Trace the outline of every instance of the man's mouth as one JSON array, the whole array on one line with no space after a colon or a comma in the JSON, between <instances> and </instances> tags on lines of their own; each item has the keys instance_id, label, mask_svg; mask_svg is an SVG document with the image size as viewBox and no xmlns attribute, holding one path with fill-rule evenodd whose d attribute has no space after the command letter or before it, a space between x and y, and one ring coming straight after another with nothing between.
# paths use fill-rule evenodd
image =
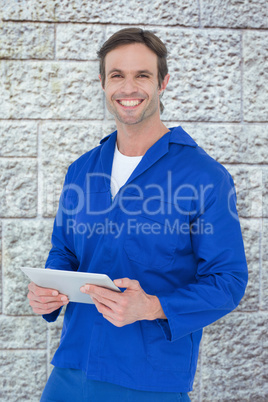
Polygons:
<instances>
[{"instance_id":1,"label":"man's mouth","mask_svg":"<svg viewBox=\"0 0 268 402\"><path fill-rule=\"evenodd\" d=\"M144 99L137 99L129 100L125 100L121 99L123 100L117 100L117 101L121 106L128 107L135 107L141 104L142 103Z\"/></svg>"}]
</instances>

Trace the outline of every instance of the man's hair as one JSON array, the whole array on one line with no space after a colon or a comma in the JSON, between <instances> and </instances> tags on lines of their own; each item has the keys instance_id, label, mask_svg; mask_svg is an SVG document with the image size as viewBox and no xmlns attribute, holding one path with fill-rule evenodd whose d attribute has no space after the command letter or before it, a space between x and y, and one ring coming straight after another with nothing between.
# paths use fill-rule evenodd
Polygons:
<instances>
[{"instance_id":1,"label":"man's hair","mask_svg":"<svg viewBox=\"0 0 268 402\"><path fill-rule=\"evenodd\" d=\"M168 72L167 61L167 49L164 43L154 34L151 31L138 28L126 28L120 30L115 33L105 42L97 53L97 55L100 61L99 70L101 77L103 88L105 85L105 58L108 53L118 47L123 45L135 43L140 43L145 45L154 52L157 56L158 80L159 89L165 77ZM160 100L160 111L162 114L164 107Z\"/></svg>"}]
</instances>

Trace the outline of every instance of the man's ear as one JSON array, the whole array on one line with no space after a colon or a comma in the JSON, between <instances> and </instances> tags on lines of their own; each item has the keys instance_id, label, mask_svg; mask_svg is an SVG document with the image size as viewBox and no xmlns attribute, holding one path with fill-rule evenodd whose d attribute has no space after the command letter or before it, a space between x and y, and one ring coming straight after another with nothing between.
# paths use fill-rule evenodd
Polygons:
<instances>
[{"instance_id":1,"label":"man's ear","mask_svg":"<svg viewBox=\"0 0 268 402\"><path fill-rule=\"evenodd\" d=\"M165 74L167 75L165 76L163 81L162 82L161 86L159 90L159 93L162 93L166 88L169 81L170 76L169 74Z\"/></svg>"},{"instance_id":2,"label":"man's ear","mask_svg":"<svg viewBox=\"0 0 268 402\"><path fill-rule=\"evenodd\" d=\"M98 76L101 83L102 88L104 91L104 87L102 81L100 73Z\"/></svg>"}]
</instances>

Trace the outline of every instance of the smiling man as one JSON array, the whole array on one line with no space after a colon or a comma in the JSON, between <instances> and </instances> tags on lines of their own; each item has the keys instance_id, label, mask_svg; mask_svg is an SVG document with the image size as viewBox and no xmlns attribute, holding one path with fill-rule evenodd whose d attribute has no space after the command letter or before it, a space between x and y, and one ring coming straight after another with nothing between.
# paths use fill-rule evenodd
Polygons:
<instances>
[{"instance_id":1,"label":"smiling man","mask_svg":"<svg viewBox=\"0 0 268 402\"><path fill-rule=\"evenodd\" d=\"M192 389L203 328L233 310L241 300L247 283L247 267L239 222L236 209L236 200L233 181L226 169L207 155L181 127L167 128L160 118L163 107L161 98L170 78L166 64L167 50L161 40L151 32L135 28L127 28L117 32L106 41L98 53L100 61L100 78L108 109L115 119L117 130L103 139L99 146L83 155L69 167L52 235L52 247L46 263L47 268L108 274L123 291L119 293L87 283L80 291L92 297L94 305L69 302L67 297L54 290L41 288L31 282L28 297L34 312L42 315L49 323L56 320L63 305L67 304L60 345L52 361L54 367L40 401L140 401L190 401L188 394Z\"/></svg>"},{"instance_id":2,"label":"smiling man","mask_svg":"<svg viewBox=\"0 0 268 402\"><path fill-rule=\"evenodd\" d=\"M152 50L142 43L134 43L121 46L110 51L105 58L105 75L100 76L103 88L105 92L107 108L115 117L117 128L117 144L120 151L123 155L131 156L144 155L148 148L152 145L163 135L169 131L167 127L160 121L159 104L159 97L166 87L169 80L169 74L166 74L160 84L158 76L157 56Z\"/></svg>"},{"instance_id":3,"label":"smiling man","mask_svg":"<svg viewBox=\"0 0 268 402\"><path fill-rule=\"evenodd\" d=\"M111 51L107 55L105 64L107 73L102 83L105 91L107 108L115 117L118 129L123 130L125 125L132 125L142 123L152 124L155 126L161 124L159 113L159 95L166 87L170 76L167 74L159 87L158 82L157 59L157 55L144 44L134 43L135 44L123 45ZM139 67L144 66L142 70Z\"/></svg>"}]
</instances>

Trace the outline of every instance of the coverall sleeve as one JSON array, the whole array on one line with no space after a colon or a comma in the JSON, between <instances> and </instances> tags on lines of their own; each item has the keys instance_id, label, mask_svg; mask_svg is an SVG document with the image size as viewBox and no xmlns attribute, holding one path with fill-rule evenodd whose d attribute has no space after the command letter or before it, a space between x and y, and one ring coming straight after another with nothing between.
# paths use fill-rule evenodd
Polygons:
<instances>
[{"instance_id":1,"label":"coverall sleeve","mask_svg":"<svg viewBox=\"0 0 268 402\"><path fill-rule=\"evenodd\" d=\"M72 197L72 188L68 185L69 169L66 175L64 184L59 203L57 214L54 223L52 235L51 239L52 247L49 253L45 266L47 268L61 270L77 271L79 266L79 262L75 253L73 241L72 231L66 230L66 220L71 213L75 210L75 206L74 197ZM43 317L46 321L51 322L55 321L60 313L61 309L58 309L51 313L43 315Z\"/></svg>"},{"instance_id":2,"label":"coverall sleeve","mask_svg":"<svg viewBox=\"0 0 268 402\"><path fill-rule=\"evenodd\" d=\"M236 308L244 294L248 277L246 259L240 225L236 208L236 195L232 177L227 173L223 180L215 186L206 198L203 208L193 217L192 224L201 220L204 225L209 224L213 231L209 233L197 233L191 234L192 249L197 263L197 269L194 281L183 288L179 288L170 294L163 294L159 296L160 303L168 320L157 320L168 340L173 341L198 330L212 323Z\"/></svg>"}]
</instances>

